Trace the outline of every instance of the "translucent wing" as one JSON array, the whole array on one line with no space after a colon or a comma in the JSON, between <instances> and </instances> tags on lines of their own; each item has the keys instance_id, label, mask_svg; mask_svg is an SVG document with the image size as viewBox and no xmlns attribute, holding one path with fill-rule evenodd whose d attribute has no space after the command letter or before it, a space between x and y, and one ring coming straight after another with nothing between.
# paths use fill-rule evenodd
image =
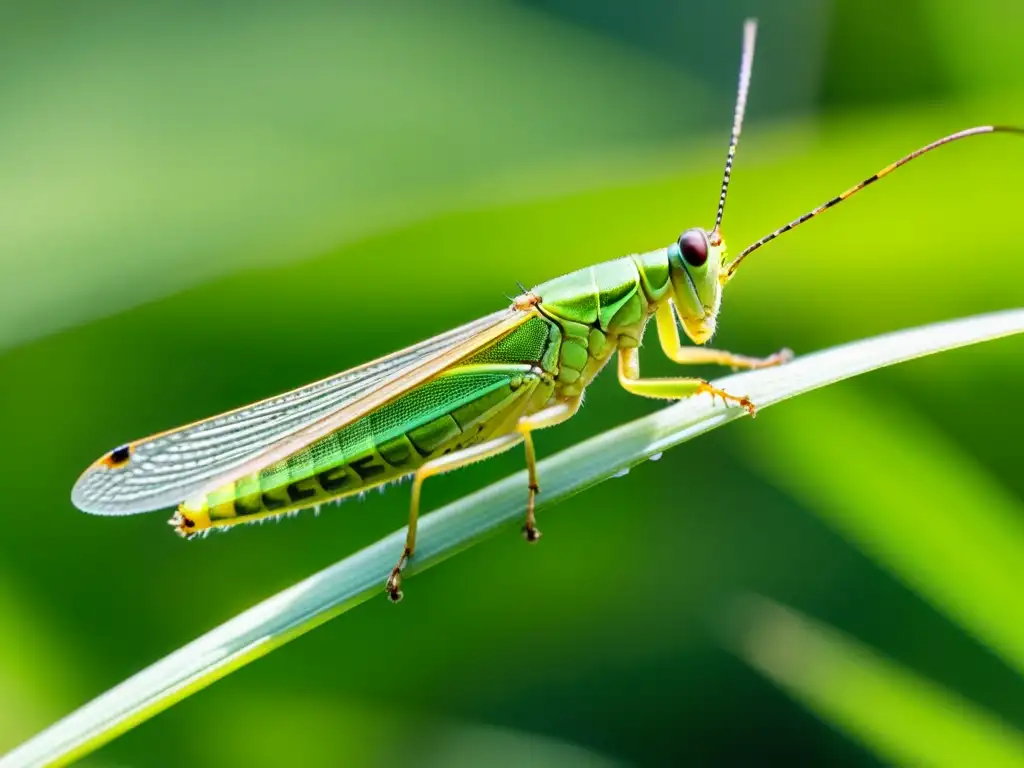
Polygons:
<instances>
[{"instance_id":1,"label":"translucent wing","mask_svg":"<svg viewBox=\"0 0 1024 768\"><path fill-rule=\"evenodd\" d=\"M99 459L83 473L72 490L72 502L81 510L95 514L126 515L167 508L212 487L217 487L272 462L279 455L287 456L320 436L340 428L425 381L496 340L529 319L531 313L506 309L362 366L242 408L122 446Z\"/></svg>"}]
</instances>

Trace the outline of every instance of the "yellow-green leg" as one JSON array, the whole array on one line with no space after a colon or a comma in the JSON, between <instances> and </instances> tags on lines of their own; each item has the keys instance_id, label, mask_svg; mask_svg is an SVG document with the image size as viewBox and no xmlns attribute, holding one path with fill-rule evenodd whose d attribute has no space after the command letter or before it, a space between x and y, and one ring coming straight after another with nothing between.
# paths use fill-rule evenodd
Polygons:
<instances>
[{"instance_id":1,"label":"yellow-green leg","mask_svg":"<svg viewBox=\"0 0 1024 768\"><path fill-rule=\"evenodd\" d=\"M402 599L401 582L401 572L415 551L418 519L423 481L430 477L452 471L503 453L521 442L525 442L529 489L526 520L523 530L524 537L532 543L541 536L535 525L535 498L539 490L536 468L536 456L531 435L531 431L556 425L571 417L579 409L580 399L560 403L521 419L516 425L516 431L477 445L429 461L417 470L414 476L406 541L402 554L387 580L386 589L392 603Z\"/></svg>"},{"instance_id":2,"label":"yellow-green leg","mask_svg":"<svg viewBox=\"0 0 1024 768\"><path fill-rule=\"evenodd\" d=\"M744 407L752 416L756 412L755 405L745 396L736 396L715 387L703 379L692 377L641 379L639 369L639 357L637 348L619 348L619 368L618 375L621 386L632 394L659 399L681 399L705 392L722 399L724 403L732 402Z\"/></svg>"},{"instance_id":3,"label":"yellow-green leg","mask_svg":"<svg viewBox=\"0 0 1024 768\"><path fill-rule=\"evenodd\" d=\"M666 356L678 364L710 364L728 366L734 369L757 369L778 365L793 359L793 352L788 349L783 349L765 358L758 358L735 354L727 351L695 346L683 346L680 339L678 326L674 314L674 310L668 301L659 306L656 312L656 322L659 341Z\"/></svg>"},{"instance_id":4,"label":"yellow-green leg","mask_svg":"<svg viewBox=\"0 0 1024 768\"><path fill-rule=\"evenodd\" d=\"M522 530L524 538L531 543L536 542L542 534L536 527L535 504L539 488L536 469L536 456L531 435L532 431L551 427L570 419L579 408L582 399L578 398L556 404L520 420L517 425L517 430L522 436L525 443L529 486L529 493L525 524Z\"/></svg>"},{"instance_id":5,"label":"yellow-green leg","mask_svg":"<svg viewBox=\"0 0 1024 768\"><path fill-rule=\"evenodd\" d=\"M419 468L414 475L411 497L409 520L405 545L402 554L387 580L386 589L392 602L397 602L402 599L401 585L401 571L410 557L414 555L422 485L427 478L454 470L495 456L508 450L524 440L524 436L517 432L505 435L480 444L429 461ZM528 451L528 456L532 454L532 445Z\"/></svg>"}]
</instances>

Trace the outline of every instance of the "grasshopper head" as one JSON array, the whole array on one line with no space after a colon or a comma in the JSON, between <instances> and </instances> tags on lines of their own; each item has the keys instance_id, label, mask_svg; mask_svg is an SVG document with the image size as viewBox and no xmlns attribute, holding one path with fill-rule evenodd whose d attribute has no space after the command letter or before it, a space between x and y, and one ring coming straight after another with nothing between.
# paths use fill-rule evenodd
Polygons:
<instances>
[{"instance_id":1,"label":"grasshopper head","mask_svg":"<svg viewBox=\"0 0 1024 768\"><path fill-rule=\"evenodd\" d=\"M668 254L673 301L686 334L695 344L703 344L714 335L721 300L722 281L721 269L726 253L724 240L718 235L716 243L705 229L693 228L684 232L677 241L668 247Z\"/></svg>"}]
</instances>

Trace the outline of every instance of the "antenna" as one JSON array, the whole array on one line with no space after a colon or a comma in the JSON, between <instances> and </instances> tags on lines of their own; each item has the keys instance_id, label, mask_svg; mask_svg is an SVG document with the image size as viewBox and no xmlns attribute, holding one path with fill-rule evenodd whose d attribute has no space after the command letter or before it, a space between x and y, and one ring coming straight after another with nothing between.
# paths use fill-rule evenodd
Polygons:
<instances>
[{"instance_id":1,"label":"antenna","mask_svg":"<svg viewBox=\"0 0 1024 768\"><path fill-rule=\"evenodd\" d=\"M718 245L721 241L720 227L723 216L732 167L742 127L752 70L757 28L757 20L748 18L744 24L742 53L737 96L735 105L733 126L726 160L718 208L714 227L709 236L709 240L712 245Z\"/></svg>"},{"instance_id":2,"label":"antenna","mask_svg":"<svg viewBox=\"0 0 1024 768\"><path fill-rule=\"evenodd\" d=\"M1024 135L1024 128L1005 126L987 125L966 129L946 136L920 148L884 168L875 174L821 205L753 243L744 249L729 265L725 274L725 280L731 279L741 262L751 253L769 242L820 214L880 179L896 169L933 150L957 140L973 136L992 133L1012 133Z\"/></svg>"}]
</instances>

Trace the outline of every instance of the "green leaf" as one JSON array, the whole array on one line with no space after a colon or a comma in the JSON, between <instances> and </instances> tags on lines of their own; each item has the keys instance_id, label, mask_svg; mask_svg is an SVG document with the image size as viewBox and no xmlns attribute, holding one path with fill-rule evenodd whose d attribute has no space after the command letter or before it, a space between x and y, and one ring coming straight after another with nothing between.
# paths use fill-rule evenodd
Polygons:
<instances>
[{"instance_id":1,"label":"green leaf","mask_svg":"<svg viewBox=\"0 0 1024 768\"><path fill-rule=\"evenodd\" d=\"M210 683L372 597L383 599L383 582L402 549L405 533L403 528L250 609L147 668L76 711L0 760L0 768L40 763L64 764L80 757ZM897 362L1024 331L1024 310L1011 310L922 327L860 341L802 357L783 367L736 374L715 382L727 391L748 395L762 408L810 390ZM538 508L546 508L674 446L746 415L742 408L727 408L703 396L692 398L602 434L540 462L539 479L544 490ZM521 519L526 497L526 472L522 471L421 518L417 554L406 571L407 577L445 560L501 526Z\"/></svg>"},{"instance_id":2,"label":"green leaf","mask_svg":"<svg viewBox=\"0 0 1024 768\"><path fill-rule=\"evenodd\" d=\"M750 459L865 552L959 625L971 632L1023 675L1024 667L1024 506L973 460L907 408L843 391L807 399L784 420L777 420L747 437L753 444ZM964 393L965 401L988 396ZM833 440L835 433L845 436L842 442ZM828 422L827 433L816 426Z\"/></svg>"},{"instance_id":3,"label":"green leaf","mask_svg":"<svg viewBox=\"0 0 1024 768\"><path fill-rule=\"evenodd\" d=\"M726 642L738 655L819 716L859 742L889 764L905 766L985 766L989 768L1024 765L1024 736L977 706L831 629L764 598L749 598L738 604L726 628Z\"/></svg>"}]
</instances>

